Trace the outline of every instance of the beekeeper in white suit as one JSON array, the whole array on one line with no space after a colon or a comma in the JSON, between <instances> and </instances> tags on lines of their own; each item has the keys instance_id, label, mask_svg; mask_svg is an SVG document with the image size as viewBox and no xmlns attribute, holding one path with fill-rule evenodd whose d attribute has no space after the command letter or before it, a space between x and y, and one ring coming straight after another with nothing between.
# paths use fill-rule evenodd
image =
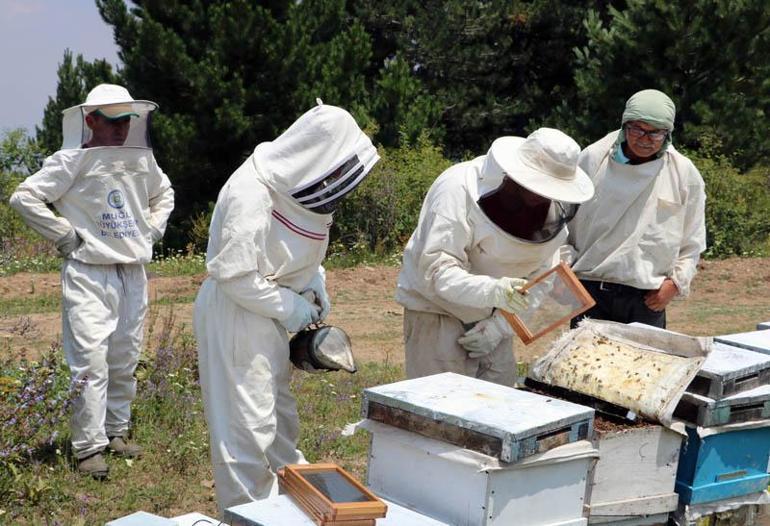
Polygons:
<instances>
[{"instance_id":1,"label":"beekeeper in white suit","mask_svg":"<svg viewBox=\"0 0 770 526\"><path fill-rule=\"evenodd\" d=\"M623 323L639 322L662 328L666 328L666 306L676 297L683 298L688 295L701 253L706 247L705 210L705 186L699 171L689 159L673 147L672 140L676 113L674 102L665 94L653 88L637 92L628 99L622 115L622 127L587 147L581 154L579 163L592 179L597 189L596 197L580 209L571 224L569 241L573 251L573 269L597 304L573 321L573 327L583 316Z\"/></svg>"},{"instance_id":2,"label":"beekeeper in white suit","mask_svg":"<svg viewBox=\"0 0 770 526\"><path fill-rule=\"evenodd\" d=\"M209 436L219 510L268 496L276 487L275 471L285 464L305 462L302 453L296 449L300 426L295 401L289 390L291 371L287 333L300 331L310 324L324 319L330 310L321 263L326 251L333 210L341 199L360 184L379 158L375 148L347 111L319 103L273 141L259 144L251 156L234 172L220 192L211 222L207 256L208 278L203 284L194 305L194 328L198 344L200 377Z\"/></svg>"},{"instance_id":3,"label":"beekeeper in white suit","mask_svg":"<svg viewBox=\"0 0 770 526\"><path fill-rule=\"evenodd\" d=\"M407 377L412 378L449 371L512 386L515 380L515 360L512 348L512 329L499 310L519 312L526 307L527 297L519 292L528 279L558 263L561 247L567 239L566 223L575 213L576 205L593 196L593 185L577 164L580 149L576 142L558 130L541 128L526 138L504 137L495 140L487 155L449 167L433 184L424 200L417 227L406 246L395 298L404 308L404 331Z\"/></svg>"},{"instance_id":4,"label":"beekeeper in white suit","mask_svg":"<svg viewBox=\"0 0 770 526\"><path fill-rule=\"evenodd\" d=\"M135 370L143 341L143 324L147 306L147 282L143 264L151 260L153 243L161 238L174 203L173 191L168 178L157 164L148 141L148 117L157 107L156 103L133 99L124 87L102 83L90 91L84 103L63 111L63 147L45 160L42 169L21 183L9 201L31 227L55 243L64 259L61 276L63 300L63 348L73 381L82 387L74 403L71 425L73 451L80 471L101 479L108 474L108 466L102 454L105 449L130 457L139 456L142 448L128 440L132 401L136 390ZM52 204L57 213L50 210L47 204Z\"/></svg>"}]
</instances>

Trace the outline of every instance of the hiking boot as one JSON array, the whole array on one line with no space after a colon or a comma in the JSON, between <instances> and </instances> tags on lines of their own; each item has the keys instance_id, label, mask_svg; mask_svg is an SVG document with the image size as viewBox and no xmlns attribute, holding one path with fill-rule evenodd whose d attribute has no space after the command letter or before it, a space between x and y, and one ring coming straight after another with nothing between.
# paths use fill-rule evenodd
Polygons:
<instances>
[{"instance_id":1,"label":"hiking boot","mask_svg":"<svg viewBox=\"0 0 770 526\"><path fill-rule=\"evenodd\" d=\"M117 436L109 439L109 443L107 447L111 452L117 455L128 458L136 458L142 455L143 448L133 442L126 441L125 437Z\"/></svg>"},{"instance_id":2,"label":"hiking boot","mask_svg":"<svg viewBox=\"0 0 770 526\"><path fill-rule=\"evenodd\" d=\"M89 475L96 479L101 480L106 478L108 474L109 468L103 456L100 452L88 457L78 460L77 468L79 472Z\"/></svg>"}]
</instances>

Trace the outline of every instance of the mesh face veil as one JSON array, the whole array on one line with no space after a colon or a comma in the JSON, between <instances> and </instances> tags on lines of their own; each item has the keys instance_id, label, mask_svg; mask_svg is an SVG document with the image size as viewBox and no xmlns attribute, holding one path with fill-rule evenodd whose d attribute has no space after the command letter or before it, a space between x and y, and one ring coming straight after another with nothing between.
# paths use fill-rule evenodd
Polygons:
<instances>
[{"instance_id":1,"label":"mesh face veil","mask_svg":"<svg viewBox=\"0 0 770 526\"><path fill-rule=\"evenodd\" d=\"M523 241L534 243L544 243L552 240L563 230L565 226L575 215L579 205L548 199L525 189L506 176L498 188L488 192L478 199L478 205L490 221L509 234Z\"/></svg>"},{"instance_id":2,"label":"mesh face veil","mask_svg":"<svg viewBox=\"0 0 770 526\"><path fill-rule=\"evenodd\" d=\"M149 135L151 114L158 107L156 103L144 100L134 100L124 87L111 84L100 84L90 91L84 103L64 110L62 120L63 141L62 149L75 149L87 147L128 147L151 148Z\"/></svg>"},{"instance_id":3,"label":"mesh face veil","mask_svg":"<svg viewBox=\"0 0 770 526\"><path fill-rule=\"evenodd\" d=\"M298 203L309 210L322 214L327 214L333 212L342 197L357 187L366 175L365 167L357 155L353 154L332 168L319 178L295 190L291 195Z\"/></svg>"}]
</instances>

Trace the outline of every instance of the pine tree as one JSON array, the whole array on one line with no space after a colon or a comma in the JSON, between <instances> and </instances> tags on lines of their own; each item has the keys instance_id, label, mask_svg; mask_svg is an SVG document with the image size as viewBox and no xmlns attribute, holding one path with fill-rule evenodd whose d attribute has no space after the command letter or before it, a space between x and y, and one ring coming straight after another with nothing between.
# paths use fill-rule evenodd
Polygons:
<instances>
[{"instance_id":1,"label":"pine tree","mask_svg":"<svg viewBox=\"0 0 770 526\"><path fill-rule=\"evenodd\" d=\"M765 121L770 112L770 64L767 51L770 47L770 10L764 0L731 1L727 0L685 0L680 2L629 0L624 10L611 9L609 21L604 21L595 13L585 20L590 42L577 51L578 63L575 73L581 107L571 108L576 130L586 139L593 141L619 126L623 107L628 97L640 89L656 88L670 95L677 105L677 126L674 137L676 144L698 149L704 140L721 145L721 152L745 168L768 155L770 147Z\"/></svg>"},{"instance_id":2,"label":"pine tree","mask_svg":"<svg viewBox=\"0 0 770 526\"><path fill-rule=\"evenodd\" d=\"M71 50L65 50L62 62L59 66L57 71L58 79L56 98L49 97L44 113L43 120L40 127L36 127L36 139L40 148L49 155L60 148L62 143L62 111L68 108L82 103L91 89L101 83L120 83L118 76L113 73L111 65L104 60L97 60L93 62L88 62L80 55L73 59Z\"/></svg>"},{"instance_id":3,"label":"pine tree","mask_svg":"<svg viewBox=\"0 0 770 526\"><path fill-rule=\"evenodd\" d=\"M344 0L250 2L246 0L193 2L150 0L136 1L130 10L123 0L96 0L101 15L114 29L127 87L137 96L158 102L161 108L154 120L153 145L161 166L167 171L177 191L177 205L173 218L189 218L213 201L225 180L259 142L272 139L321 98L324 103L342 106L364 121L369 119L370 95L364 73L370 66L371 42L362 25L347 13Z\"/></svg>"}]
</instances>

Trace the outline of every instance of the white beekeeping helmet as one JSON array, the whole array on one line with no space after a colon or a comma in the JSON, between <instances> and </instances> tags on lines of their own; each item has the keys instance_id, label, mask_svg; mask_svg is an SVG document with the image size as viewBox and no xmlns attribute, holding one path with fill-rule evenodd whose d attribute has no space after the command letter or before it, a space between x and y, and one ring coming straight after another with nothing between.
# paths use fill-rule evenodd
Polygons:
<instances>
[{"instance_id":1,"label":"white beekeeping helmet","mask_svg":"<svg viewBox=\"0 0 770 526\"><path fill-rule=\"evenodd\" d=\"M62 149L81 148L85 146L115 146L151 148L149 134L151 114L158 107L156 103L144 100L134 100L125 87L112 84L100 84L89 92L84 103L64 110L62 123L63 133ZM109 139L105 141L102 137L106 135Z\"/></svg>"}]
</instances>

